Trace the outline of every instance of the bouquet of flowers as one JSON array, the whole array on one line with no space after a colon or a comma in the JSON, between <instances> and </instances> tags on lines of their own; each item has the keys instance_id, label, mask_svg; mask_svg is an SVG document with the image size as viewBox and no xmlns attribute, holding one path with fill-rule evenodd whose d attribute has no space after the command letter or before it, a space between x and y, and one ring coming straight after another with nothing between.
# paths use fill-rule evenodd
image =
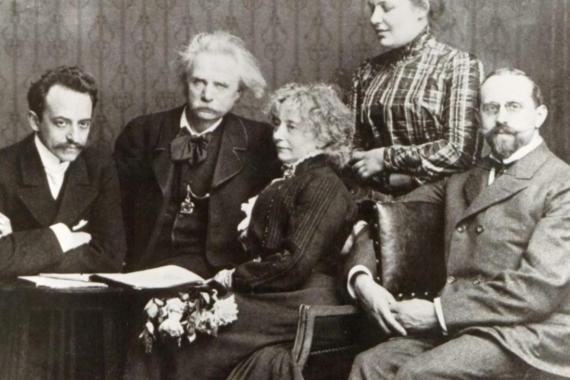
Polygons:
<instances>
[{"instance_id":1,"label":"bouquet of flowers","mask_svg":"<svg viewBox=\"0 0 570 380\"><path fill-rule=\"evenodd\" d=\"M220 327L230 324L237 320L238 309L233 295L222 298L218 297L217 290L210 288L197 288L185 293L179 293L178 297L166 298L152 298L146 305L144 309L147 319L144 328L139 337L143 342L146 352L150 353L155 342L160 339L165 340L174 340L179 347L184 343L192 343L196 338L198 333L216 336Z\"/></svg>"}]
</instances>

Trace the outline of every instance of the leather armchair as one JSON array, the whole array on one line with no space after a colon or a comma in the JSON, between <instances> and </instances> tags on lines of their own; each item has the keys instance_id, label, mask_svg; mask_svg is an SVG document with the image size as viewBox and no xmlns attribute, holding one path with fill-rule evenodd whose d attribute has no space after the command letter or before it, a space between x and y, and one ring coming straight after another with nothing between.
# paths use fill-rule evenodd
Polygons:
<instances>
[{"instance_id":1,"label":"leather armchair","mask_svg":"<svg viewBox=\"0 0 570 380\"><path fill-rule=\"evenodd\" d=\"M364 201L361 206L361 215L368 223L373 242L377 265L377 277L382 285L398 299L415 298L434 298L443 285L445 278L445 266L443 254L443 209L437 205L421 202L378 202ZM385 338L370 322L357 306L351 305L335 306L301 305L296 339L292 351L293 358L302 369L307 379L345 379L353 358L356 353L379 342ZM360 249L357 243L352 249Z\"/></svg>"}]
</instances>

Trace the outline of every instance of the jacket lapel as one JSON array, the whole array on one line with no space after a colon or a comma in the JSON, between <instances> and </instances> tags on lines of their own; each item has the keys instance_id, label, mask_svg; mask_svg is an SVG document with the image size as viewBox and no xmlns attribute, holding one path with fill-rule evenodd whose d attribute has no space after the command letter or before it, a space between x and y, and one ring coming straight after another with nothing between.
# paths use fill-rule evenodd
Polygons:
<instances>
[{"instance_id":1,"label":"jacket lapel","mask_svg":"<svg viewBox=\"0 0 570 380\"><path fill-rule=\"evenodd\" d=\"M181 106L170 113L166 118L162 119L159 129L159 133L158 142L153 152L152 165L155 177L164 197L166 193L173 173L174 164L173 166L170 156L170 143L176 136L179 130L181 116L185 106Z\"/></svg>"},{"instance_id":2,"label":"jacket lapel","mask_svg":"<svg viewBox=\"0 0 570 380\"><path fill-rule=\"evenodd\" d=\"M487 181L489 173L488 169L482 166L478 167L470 171L467 178L463 189L465 198L467 201L467 205L470 205L479 194L481 194L487 185Z\"/></svg>"},{"instance_id":3,"label":"jacket lapel","mask_svg":"<svg viewBox=\"0 0 570 380\"><path fill-rule=\"evenodd\" d=\"M212 184L212 189L214 189L232 178L240 172L244 165L240 156L242 152L247 150L248 140L247 130L242 120L231 114L227 114L224 121L221 144L214 172Z\"/></svg>"},{"instance_id":4,"label":"jacket lapel","mask_svg":"<svg viewBox=\"0 0 570 380\"><path fill-rule=\"evenodd\" d=\"M524 189L529 185L529 181L548 158L550 152L544 143L533 151L518 161L504 174L497 178L493 184L489 186L485 186L485 176L482 172L477 176L481 179L472 179L470 176L466 181L464 191L467 197L473 197L459 222L493 205L503 201ZM483 188L477 196L474 191L476 187ZM478 185L475 181L484 181Z\"/></svg>"},{"instance_id":5,"label":"jacket lapel","mask_svg":"<svg viewBox=\"0 0 570 380\"><path fill-rule=\"evenodd\" d=\"M66 223L70 228L79 221L84 211L93 201L99 192L90 179L84 157L81 154L76 160L71 163L66 173L66 182L62 188L61 201L55 220Z\"/></svg>"},{"instance_id":6,"label":"jacket lapel","mask_svg":"<svg viewBox=\"0 0 570 380\"><path fill-rule=\"evenodd\" d=\"M22 202L41 226L46 226L52 223L51 214L44 212L51 207L54 201L51 195L44 170L38 153L34 143L34 134L32 134L23 141L19 163L20 161L20 169L21 186L18 190L18 196Z\"/></svg>"}]
</instances>

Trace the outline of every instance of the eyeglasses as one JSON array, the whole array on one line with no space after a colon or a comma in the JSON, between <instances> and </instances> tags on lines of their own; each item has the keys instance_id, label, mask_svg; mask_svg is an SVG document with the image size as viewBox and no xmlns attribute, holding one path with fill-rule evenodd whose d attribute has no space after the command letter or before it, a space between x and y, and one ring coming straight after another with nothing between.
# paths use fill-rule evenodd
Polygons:
<instances>
[{"instance_id":1,"label":"eyeglasses","mask_svg":"<svg viewBox=\"0 0 570 380\"><path fill-rule=\"evenodd\" d=\"M481 105L481 111L488 115L496 115L500 112L501 104L492 102L490 103L486 103ZM512 113L516 113L520 112L523 108L523 104L517 102L511 101L513 102L508 102L503 105L507 113L511 114Z\"/></svg>"}]
</instances>

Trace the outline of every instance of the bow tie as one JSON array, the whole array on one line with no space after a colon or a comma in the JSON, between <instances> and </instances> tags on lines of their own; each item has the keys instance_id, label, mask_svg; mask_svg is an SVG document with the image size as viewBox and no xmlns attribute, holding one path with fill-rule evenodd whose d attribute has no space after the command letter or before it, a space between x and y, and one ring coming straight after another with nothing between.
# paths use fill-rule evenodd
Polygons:
<instances>
[{"instance_id":1,"label":"bow tie","mask_svg":"<svg viewBox=\"0 0 570 380\"><path fill-rule=\"evenodd\" d=\"M170 147L171 159L175 162L187 161L190 166L197 165L206 159L207 155L207 150L208 144L211 138L211 133L203 134L205 135L195 136L191 135L186 129L182 129L178 136L172 140Z\"/></svg>"}]
</instances>

